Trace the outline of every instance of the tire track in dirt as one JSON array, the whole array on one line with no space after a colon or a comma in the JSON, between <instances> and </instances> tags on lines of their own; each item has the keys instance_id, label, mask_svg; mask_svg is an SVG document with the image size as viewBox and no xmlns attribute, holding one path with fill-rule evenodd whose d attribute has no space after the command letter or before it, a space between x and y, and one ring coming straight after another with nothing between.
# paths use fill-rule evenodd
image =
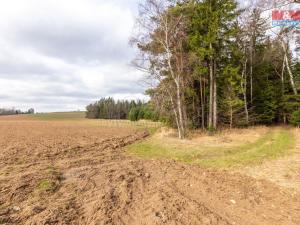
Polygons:
<instances>
[{"instance_id":1,"label":"tire track in dirt","mask_svg":"<svg viewBox=\"0 0 300 225\"><path fill-rule=\"evenodd\" d=\"M244 168L238 170L238 172L260 179L265 179L275 183L283 187L295 189L296 191L300 192L300 129L290 129L291 134L294 135L295 143L294 149L290 152L292 153L288 155L275 160L272 160L265 162L261 165L255 166L251 166Z\"/></svg>"}]
</instances>

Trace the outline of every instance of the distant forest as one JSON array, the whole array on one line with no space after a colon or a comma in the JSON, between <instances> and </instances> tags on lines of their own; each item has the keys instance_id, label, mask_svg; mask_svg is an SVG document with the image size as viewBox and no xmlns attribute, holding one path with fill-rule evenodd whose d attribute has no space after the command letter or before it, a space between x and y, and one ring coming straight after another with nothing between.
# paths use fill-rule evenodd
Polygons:
<instances>
[{"instance_id":1,"label":"distant forest","mask_svg":"<svg viewBox=\"0 0 300 225\"><path fill-rule=\"evenodd\" d=\"M34 112L35 112L33 108L30 109L26 111L22 111L18 109L10 108L11 109L4 108L0 108L0 116L3 115L11 115L26 114L34 114Z\"/></svg>"},{"instance_id":2,"label":"distant forest","mask_svg":"<svg viewBox=\"0 0 300 225\"><path fill-rule=\"evenodd\" d=\"M150 105L139 100L136 101L118 100L117 101L110 97L108 98L103 98L96 102L91 104L86 107L86 117L90 119L129 119L132 121L136 121L142 119L152 120L155 121L159 119L159 116L151 109Z\"/></svg>"}]
</instances>

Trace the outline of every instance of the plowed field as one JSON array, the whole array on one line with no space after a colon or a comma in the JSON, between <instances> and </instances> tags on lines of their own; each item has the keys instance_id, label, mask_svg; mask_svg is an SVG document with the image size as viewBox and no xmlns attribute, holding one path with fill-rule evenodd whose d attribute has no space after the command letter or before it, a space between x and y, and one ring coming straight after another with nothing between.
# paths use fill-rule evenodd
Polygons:
<instances>
[{"instance_id":1,"label":"plowed field","mask_svg":"<svg viewBox=\"0 0 300 225\"><path fill-rule=\"evenodd\" d=\"M175 224L198 225L300 225L300 193L292 189L283 188L265 180L259 180L237 173L226 171L204 169L198 166L192 166L170 160L157 160L140 159L125 153L124 146L148 137L148 133L139 129L116 127L112 128L91 126L83 122L78 123L59 121L38 121L12 117L0 119L0 224L41 225L45 224L76 225L100 225L104 224L129 225Z\"/></svg>"}]
</instances>

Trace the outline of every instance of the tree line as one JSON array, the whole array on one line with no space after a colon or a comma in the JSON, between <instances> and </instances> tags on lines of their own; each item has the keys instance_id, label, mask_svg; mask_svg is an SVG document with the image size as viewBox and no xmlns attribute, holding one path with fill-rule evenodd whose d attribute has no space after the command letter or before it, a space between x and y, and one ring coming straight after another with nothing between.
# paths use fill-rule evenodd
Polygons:
<instances>
[{"instance_id":1,"label":"tree line","mask_svg":"<svg viewBox=\"0 0 300 225\"><path fill-rule=\"evenodd\" d=\"M141 119L146 119L156 121L159 119L158 114L156 114L148 104L139 100L135 101L134 100L130 101L126 100L115 100L110 97L108 98L103 98L96 102L91 104L86 107L86 117L90 119L129 119L132 121L137 121Z\"/></svg>"},{"instance_id":2,"label":"tree line","mask_svg":"<svg viewBox=\"0 0 300 225\"><path fill-rule=\"evenodd\" d=\"M139 53L133 65L146 73L149 80L155 84L147 92L151 98L151 104L161 117L166 118L173 126L177 127L179 138L185 138L189 129L200 128L212 131L224 126L236 127L260 124L286 123L294 121L300 106L299 90L300 86L300 63L295 53L300 49L300 40L299 31L293 27L271 28L270 20L265 13L265 8L272 8L272 1L256 1L246 9L241 8L235 0L191 0L179 1L157 0L146 0L140 7L140 12L136 24L137 29L130 42L139 49Z\"/></svg>"},{"instance_id":3,"label":"tree line","mask_svg":"<svg viewBox=\"0 0 300 225\"><path fill-rule=\"evenodd\" d=\"M27 111L23 111L18 109L10 108L0 108L0 116L3 115L11 115L26 114L34 114L34 112L35 112L33 108L28 109Z\"/></svg>"}]
</instances>

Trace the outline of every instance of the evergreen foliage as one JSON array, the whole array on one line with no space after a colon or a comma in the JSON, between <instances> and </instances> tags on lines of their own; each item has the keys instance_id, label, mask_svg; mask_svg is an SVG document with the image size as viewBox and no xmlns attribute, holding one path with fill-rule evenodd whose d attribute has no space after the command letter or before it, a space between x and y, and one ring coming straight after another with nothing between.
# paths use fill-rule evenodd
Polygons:
<instances>
[{"instance_id":1,"label":"evergreen foliage","mask_svg":"<svg viewBox=\"0 0 300 225\"><path fill-rule=\"evenodd\" d=\"M7 115L11 115L26 114L34 114L35 112L36 111L32 108L28 109L27 111L23 111L18 109L12 108L11 109L5 108L0 108L0 116Z\"/></svg>"},{"instance_id":2,"label":"evergreen foliage","mask_svg":"<svg viewBox=\"0 0 300 225\"><path fill-rule=\"evenodd\" d=\"M291 116L291 124L295 126L300 127L300 110L296 110L298 111L293 112Z\"/></svg>"},{"instance_id":3,"label":"evergreen foliage","mask_svg":"<svg viewBox=\"0 0 300 225\"><path fill-rule=\"evenodd\" d=\"M149 103L144 103L140 100L136 101L129 101L125 100L121 101L121 100L116 101L110 97L108 98L103 98L96 102L87 106L86 109L86 117L90 119L129 119L132 121L137 121L141 119L145 119L150 120L157 121L159 118L158 114L153 111Z\"/></svg>"},{"instance_id":4,"label":"evergreen foliage","mask_svg":"<svg viewBox=\"0 0 300 225\"><path fill-rule=\"evenodd\" d=\"M112 98L110 97L108 98L103 98L96 102L87 106L86 108L87 112L86 113L86 117L92 119L127 119L130 111L134 107L143 105L144 104L140 101L134 102L136 101L129 101L125 100L121 101L120 100L116 101Z\"/></svg>"},{"instance_id":5,"label":"evergreen foliage","mask_svg":"<svg viewBox=\"0 0 300 225\"><path fill-rule=\"evenodd\" d=\"M183 138L186 133L184 129L191 129L198 128L214 130L219 126L237 127L247 125L295 122L298 113L292 113L300 109L300 64L298 59L294 57L293 50L289 43L295 29L281 29L277 35L269 35L267 31L268 25L261 9L255 5L250 9L240 9L236 0L193 0L185 1L145 0L145 2L139 23L144 33L139 33L134 39L140 53L138 59L143 62L137 65L148 72L150 79L156 80L157 85L148 91L154 111L159 112L160 118L178 129L179 137ZM131 114L138 115L136 108Z\"/></svg>"},{"instance_id":6,"label":"evergreen foliage","mask_svg":"<svg viewBox=\"0 0 300 225\"><path fill-rule=\"evenodd\" d=\"M131 109L129 113L129 120L132 121L138 121L140 118L140 108L136 107L135 107Z\"/></svg>"}]
</instances>

